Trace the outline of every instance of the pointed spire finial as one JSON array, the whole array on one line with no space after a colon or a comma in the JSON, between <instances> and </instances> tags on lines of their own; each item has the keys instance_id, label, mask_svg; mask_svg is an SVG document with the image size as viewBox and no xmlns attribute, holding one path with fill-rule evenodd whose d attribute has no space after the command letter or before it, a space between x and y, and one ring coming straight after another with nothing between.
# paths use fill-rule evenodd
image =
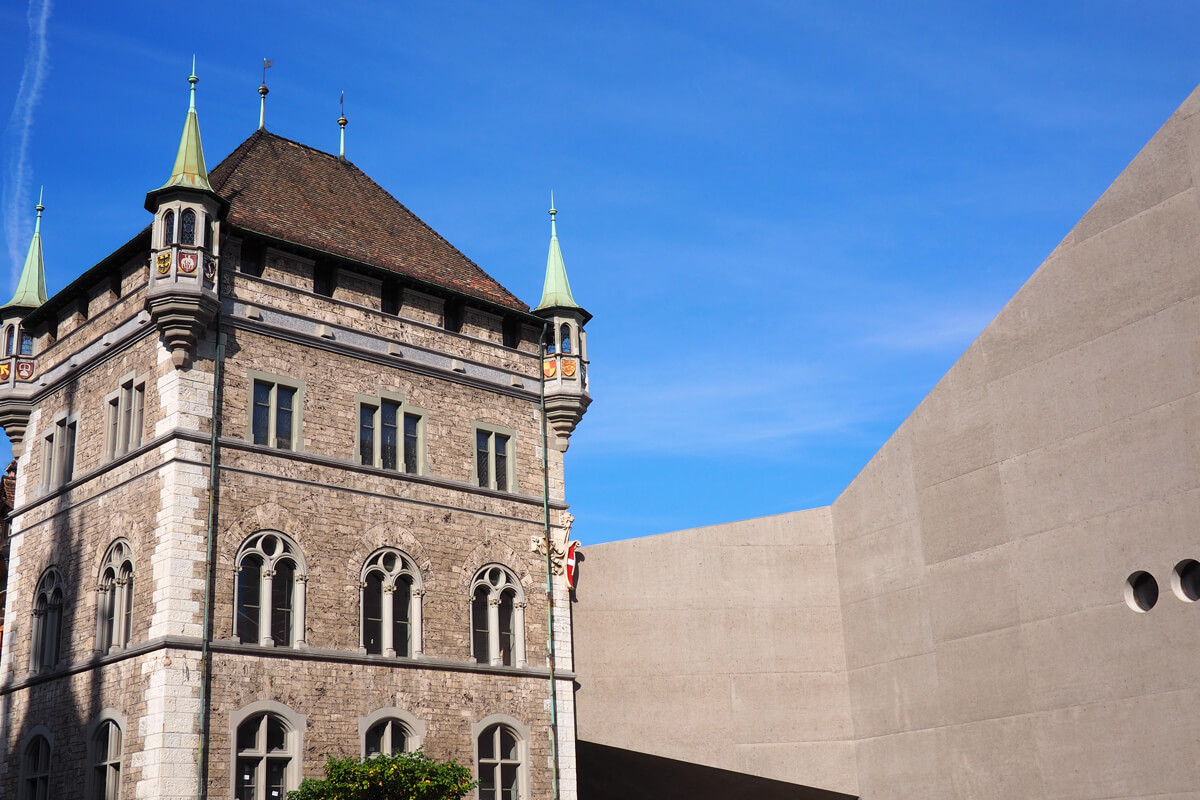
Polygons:
<instances>
[{"instance_id":1,"label":"pointed spire finial","mask_svg":"<svg viewBox=\"0 0 1200 800\"><path fill-rule=\"evenodd\" d=\"M555 225L557 210L555 206L553 190L551 190L551 200L549 212L551 219L551 232L552 238L556 238L556 223Z\"/></svg>"},{"instance_id":2,"label":"pointed spire finial","mask_svg":"<svg viewBox=\"0 0 1200 800\"><path fill-rule=\"evenodd\" d=\"M338 119L338 123L340 127L340 145L339 158L345 161L345 128L348 121L344 113L344 92L343 90L339 101L341 111Z\"/></svg>"},{"instance_id":3,"label":"pointed spire finial","mask_svg":"<svg viewBox=\"0 0 1200 800\"><path fill-rule=\"evenodd\" d=\"M188 79L190 86L190 102L176 157L170 178L162 188L173 186L181 186L212 191L208 178L203 154L196 108L196 85L199 79L195 74L195 57L193 57L193 70Z\"/></svg>"},{"instance_id":4,"label":"pointed spire finial","mask_svg":"<svg viewBox=\"0 0 1200 800\"><path fill-rule=\"evenodd\" d=\"M188 81L190 85L190 100L189 109L194 112L195 109L195 96L196 86L199 80L195 73L195 66L196 56L193 55L192 71L188 78Z\"/></svg>"},{"instance_id":5,"label":"pointed spire finial","mask_svg":"<svg viewBox=\"0 0 1200 800\"><path fill-rule=\"evenodd\" d=\"M265 129L265 100L269 90L265 82L266 70L273 66L273 60L265 58L263 60L263 74L262 83L258 89L260 96L260 111L259 130Z\"/></svg>"},{"instance_id":6,"label":"pointed spire finial","mask_svg":"<svg viewBox=\"0 0 1200 800\"><path fill-rule=\"evenodd\" d=\"M45 209L43 202L44 192L40 190L38 203L35 207L36 213L35 227L20 278L14 296L4 307L14 306L28 308L36 308L46 302L47 298L45 279L44 261L40 231L42 213Z\"/></svg>"},{"instance_id":7,"label":"pointed spire finial","mask_svg":"<svg viewBox=\"0 0 1200 800\"><path fill-rule=\"evenodd\" d=\"M551 219L551 234L542 299L535 311L553 308L581 308L576 302L572 295L556 230L556 210L552 191L551 194L551 207L549 211Z\"/></svg>"}]
</instances>

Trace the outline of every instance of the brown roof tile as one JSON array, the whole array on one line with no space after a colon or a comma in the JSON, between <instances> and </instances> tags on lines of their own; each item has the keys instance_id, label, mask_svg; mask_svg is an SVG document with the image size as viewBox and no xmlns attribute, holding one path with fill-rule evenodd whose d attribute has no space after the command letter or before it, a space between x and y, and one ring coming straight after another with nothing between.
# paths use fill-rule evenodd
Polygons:
<instances>
[{"instance_id":1,"label":"brown roof tile","mask_svg":"<svg viewBox=\"0 0 1200 800\"><path fill-rule=\"evenodd\" d=\"M260 129L248 138L208 174L214 190L231 203L227 218L232 225L307 247L379 267L513 309L527 311L528 307L351 163Z\"/></svg>"}]
</instances>

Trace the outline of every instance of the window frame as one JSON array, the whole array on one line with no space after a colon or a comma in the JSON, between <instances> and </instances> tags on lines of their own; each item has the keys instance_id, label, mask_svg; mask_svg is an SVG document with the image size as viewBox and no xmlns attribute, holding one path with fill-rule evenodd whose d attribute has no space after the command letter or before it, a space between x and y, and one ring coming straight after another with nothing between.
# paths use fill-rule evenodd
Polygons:
<instances>
[{"instance_id":1,"label":"window frame","mask_svg":"<svg viewBox=\"0 0 1200 800\"><path fill-rule=\"evenodd\" d=\"M35 725L22 739L19 746L19 775L16 795L18 800L45 800L51 796L50 787L50 777L53 773L54 743L54 736L44 725ZM39 741L44 742L47 749L47 753L44 766L38 765L36 774L30 775L27 769L28 751ZM26 784L40 781L45 791L40 793L36 787L31 792Z\"/></svg>"},{"instance_id":2,"label":"window frame","mask_svg":"<svg viewBox=\"0 0 1200 800\"><path fill-rule=\"evenodd\" d=\"M353 460L357 464L409 475L427 475L426 434L429 411L406 402L404 394L381 390L378 395L356 394L354 398L357 411L355 418L355 431ZM384 403L395 403L397 407L397 467L387 467L383 465L382 443L382 412ZM417 420L417 443L416 464L410 470L405 453L405 424L407 416L415 416ZM370 463L363 463L362 443L363 411L366 407L373 410L373 443Z\"/></svg>"},{"instance_id":3,"label":"window frame","mask_svg":"<svg viewBox=\"0 0 1200 800\"><path fill-rule=\"evenodd\" d=\"M303 648L307 646L305 639L307 565L302 551L295 539L277 530L265 529L252 533L240 545L234 564L233 637L244 643L272 647ZM248 642L241 639L239 619L242 615L242 587L241 572L248 555L259 558L257 622L258 641ZM276 642L273 635L275 624L275 593L274 580L278 565L285 560L292 562L290 625L289 641L285 643ZM265 544L270 536L278 539L278 548L268 552Z\"/></svg>"},{"instance_id":4,"label":"window frame","mask_svg":"<svg viewBox=\"0 0 1200 800\"><path fill-rule=\"evenodd\" d=\"M53 671L62 659L62 634L64 610L67 604L66 582L57 566L50 566L41 575L34 593L31 614L30 660L29 671L31 675L43 674ZM40 607L43 597L47 597L45 608ZM47 660L51 646L53 658Z\"/></svg>"},{"instance_id":5,"label":"window frame","mask_svg":"<svg viewBox=\"0 0 1200 800\"><path fill-rule=\"evenodd\" d=\"M526 600L520 580L513 570L499 563L492 562L483 565L477 570L470 584L468 597L470 630L469 641L471 659L476 663L494 666L525 667L527 663L525 643L525 618ZM505 592L511 589L512 595L510 618L512 643L511 652L511 663L505 663L504 650L501 639L503 633L501 616ZM476 604L479 590L486 590L485 601L486 627L480 629L477 617L479 610ZM485 629L487 637L487 654L480 653L475 633ZM492 582L489 574L494 569L499 569L506 580L499 584Z\"/></svg>"},{"instance_id":6,"label":"window frame","mask_svg":"<svg viewBox=\"0 0 1200 800\"><path fill-rule=\"evenodd\" d=\"M115 540L108 547L100 567L96 588L96 636L95 651L101 655L123 651L132 639L132 615L133 591L136 586L133 551L129 541L123 537ZM107 576L111 571L112 578L110 583Z\"/></svg>"},{"instance_id":7,"label":"window frame","mask_svg":"<svg viewBox=\"0 0 1200 800\"><path fill-rule=\"evenodd\" d=\"M87 772L85 780L85 798L96 798L98 778L97 774L103 767L105 774L105 793L102 800L120 800L120 781L124 771L124 745L128 728L127 718L115 709L107 708L101 711L89 725L86 732L87 754ZM108 725L114 726L120 736L115 763L115 792L109 790L114 789L112 750L112 738L108 740L108 752L104 754L98 753L98 740L100 732Z\"/></svg>"},{"instance_id":8,"label":"window frame","mask_svg":"<svg viewBox=\"0 0 1200 800\"><path fill-rule=\"evenodd\" d=\"M111 461L140 447L144 440L145 408L146 387L148 375L140 375L130 372L120 379L118 388L105 396L104 401L106 435L105 440L105 461Z\"/></svg>"},{"instance_id":9,"label":"window frame","mask_svg":"<svg viewBox=\"0 0 1200 800\"><path fill-rule=\"evenodd\" d=\"M517 433L514 429L477 421L472 423L472 447L475 454L473 460L475 471L472 483L482 488L511 493L517 492L516 465ZM497 434L507 437L507 451L505 455L506 469L504 486L499 486L496 479L496 460L497 450L495 444ZM486 487L479 482L479 457L480 451L478 444L480 434L486 434L488 438L488 479Z\"/></svg>"},{"instance_id":10,"label":"window frame","mask_svg":"<svg viewBox=\"0 0 1200 800\"><path fill-rule=\"evenodd\" d=\"M304 737L307 715L297 712L275 701L265 700L252 703L229 714L230 770L230 791L232 797L237 798L239 754L238 743L239 728L258 717L268 718L273 716L283 722L287 730L286 748L289 761L286 768L285 794L298 788L303 776ZM265 773L262 768L270 754L265 742L261 752L251 752L249 757L257 757L261 759L256 778L255 800L267 800Z\"/></svg>"},{"instance_id":11,"label":"window frame","mask_svg":"<svg viewBox=\"0 0 1200 800\"><path fill-rule=\"evenodd\" d=\"M79 415L61 411L51 419L50 423L39 437L42 443L41 456L41 493L52 491L73 480L75 471L78 449L78 429Z\"/></svg>"},{"instance_id":12,"label":"window frame","mask_svg":"<svg viewBox=\"0 0 1200 800\"><path fill-rule=\"evenodd\" d=\"M398 722L407 730L407 748L401 752L413 752L423 747L425 739L426 729L425 723L410 713L397 707L386 707L377 709L369 714L359 718L358 724L360 748L360 757L364 759L369 758L367 750L367 735L379 724L386 722Z\"/></svg>"},{"instance_id":13,"label":"window frame","mask_svg":"<svg viewBox=\"0 0 1200 800\"><path fill-rule=\"evenodd\" d=\"M517 775L518 779L517 794L518 800L527 800L531 797L530 790L530 728L515 718L506 714L497 713L488 716L471 726L473 754L473 778L481 783L472 791L477 800L482 797L482 762L479 743L483 735L489 733L494 728L503 727L508 728L516 740L518 755ZM499 766L503 760L497 752L497 758L488 760ZM498 789L495 796L499 800Z\"/></svg>"},{"instance_id":14,"label":"window frame","mask_svg":"<svg viewBox=\"0 0 1200 800\"><path fill-rule=\"evenodd\" d=\"M301 452L303 440L303 411L306 382L255 370L248 370L248 414L246 430L246 441L255 445L255 402L256 384L262 383L271 385L267 432L267 442L257 446L293 452ZM282 448L277 446L278 400L277 389L280 385L294 390L290 447Z\"/></svg>"},{"instance_id":15,"label":"window frame","mask_svg":"<svg viewBox=\"0 0 1200 800\"><path fill-rule=\"evenodd\" d=\"M366 604L368 587L367 580L371 572L382 572L380 612L381 636L380 652L376 654L388 658L420 658L423 653L423 597L425 593L422 576L412 557L400 549L388 546L377 549L367 558L360 572L360 597L358 618L360 632L359 653L369 654L366 644ZM409 578L410 594L408 625L409 632L407 645L403 654L395 645L392 634L395 622L394 606L395 588L404 577ZM385 556L393 556L399 563L397 567L389 570L383 563ZM387 624L390 615L393 624ZM389 583L393 591L388 591Z\"/></svg>"}]
</instances>

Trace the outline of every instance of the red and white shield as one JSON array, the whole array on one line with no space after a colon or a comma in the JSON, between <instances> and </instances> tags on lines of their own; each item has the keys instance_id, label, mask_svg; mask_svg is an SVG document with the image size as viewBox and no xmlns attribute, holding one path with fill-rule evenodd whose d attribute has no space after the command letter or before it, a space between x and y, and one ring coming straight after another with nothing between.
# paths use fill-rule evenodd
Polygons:
<instances>
[{"instance_id":1,"label":"red and white shield","mask_svg":"<svg viewBox=\"0 0 1200 800\"><path fill-rule=\"evenodd\" d=\"M572 542L568 548L565 560L567 581L569 588L573 589L576 585L576 549L579 542Z\"/></svg>"}]
</instances>

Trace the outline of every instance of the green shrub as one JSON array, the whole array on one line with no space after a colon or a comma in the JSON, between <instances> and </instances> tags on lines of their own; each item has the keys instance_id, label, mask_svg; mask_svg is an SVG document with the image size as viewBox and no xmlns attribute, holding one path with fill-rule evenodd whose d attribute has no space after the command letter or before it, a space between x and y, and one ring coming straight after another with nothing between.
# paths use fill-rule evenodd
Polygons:
<instances>
[{"instance_id":1,"label":"green shrub","mask_svg":"<svg viewBox=\"0 0 1200 800\"><path fill-rule=\"evenodd\" d=\"M306 779L297 790L288 793L288 800L460 800L476 785L469 770L452 760L446 763L437 762L419 751L391 756L379 755L366 760L329 758L325 767L325 778L321 780Z\"/></svg>"}]
</instances>

